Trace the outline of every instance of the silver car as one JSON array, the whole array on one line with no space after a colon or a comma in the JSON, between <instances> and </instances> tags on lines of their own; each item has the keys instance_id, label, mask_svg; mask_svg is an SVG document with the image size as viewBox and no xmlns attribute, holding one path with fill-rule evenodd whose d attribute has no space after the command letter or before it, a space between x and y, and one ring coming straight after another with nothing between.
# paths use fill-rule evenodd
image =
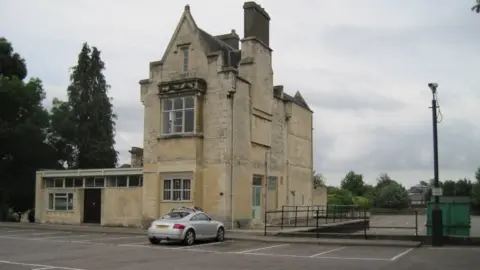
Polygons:
<instances>
[{"instance_id":1,"label":"silver car","mask_svg":"<svg viewBox=\"0 0 480 270\"><path fill-rule=\"evenodd\" d=\"M214 220L201 209L197 207L182 207L180 208L174 208L171 212L157 220L153 221L148 230L148 238L152 244L160 244L161 240L174 241L180 241L187 245L192 245L197 240L210 240L223 241L225 236L225 228L222 222Z\"/></svg>"}]
</instances>

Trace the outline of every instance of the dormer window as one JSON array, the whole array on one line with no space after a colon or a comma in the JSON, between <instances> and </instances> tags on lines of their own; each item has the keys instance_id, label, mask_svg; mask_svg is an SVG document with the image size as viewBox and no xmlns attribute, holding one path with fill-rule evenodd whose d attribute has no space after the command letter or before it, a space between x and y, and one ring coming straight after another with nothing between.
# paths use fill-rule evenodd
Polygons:
<instances>
[{"instance_id":1,"label":"dormer window","mask_svg":"<svg viewBox=\"0 0 480 270\"><path fill-rule=\"evenodd\" d=\"M183 72L188 72L189 64L189 49L186 45L185 47L181 47L180 49L182 53L183 59Z\"/></svg>"}]
</instances>

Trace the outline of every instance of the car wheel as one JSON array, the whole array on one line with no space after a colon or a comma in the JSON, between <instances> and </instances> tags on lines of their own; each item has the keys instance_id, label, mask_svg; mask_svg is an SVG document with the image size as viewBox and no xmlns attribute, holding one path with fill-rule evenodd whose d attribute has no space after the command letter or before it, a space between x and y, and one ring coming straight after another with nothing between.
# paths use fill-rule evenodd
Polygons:
<instances>
[{"instance_id":1,"label":"car wheel","mask_svg":"<svg viewBox=\"0 0 480 270\"><path fill-rule=\"evenodd\" d=\"M223 227L220 227L217 231L216 240L217 242L221 242L224 241L225 231Z\"/></svg>"},{"instance_id":2,"label":"car wheel","mask_svg":"<svg viewBox=\"0 0 480 270\"><path fill-rule=\"evenodd\" d=\"M161 240L156 238L149 238L150 243L156 245L160 244Z\"/></svg>"},{"instance_id":3,"label":"car wheel","mask_svg":"<svg viewBox=\"0 0 480 270\"><path fill-rule=\"evenodd\" d=\"M195 241L195 234L194 230L190 229L186 232L183 242L185 246L186 244L187 246L192 245Z\"/></svg>"}]
</instances>

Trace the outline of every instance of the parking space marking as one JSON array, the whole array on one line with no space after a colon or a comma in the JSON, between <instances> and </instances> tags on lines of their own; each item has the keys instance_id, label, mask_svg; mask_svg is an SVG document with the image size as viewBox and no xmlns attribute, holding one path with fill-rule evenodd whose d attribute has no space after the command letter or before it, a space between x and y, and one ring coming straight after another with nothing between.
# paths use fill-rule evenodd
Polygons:
<instances>
[{"instance_id":1,"label":"parking space marking","mask_svg":"<svg viewBox=\"0 0 480 270\"><path fill-rule=\"evenodd\" d=\"M22 229L20 230L14 230L6 231L6 233L10 233L23 232L32 231L36 231L32 229Z\"/></svg>"},{"instance_id":2,"label":"parking space marking","mask_svg":"<svg viewBox=\"0 0 480 270\"><path fill-rule=\"evenodd\" d=\"M60 236L52 236L48 237L36 238L33 239L43 239L47 240L50 239L63 238L65 237L72 238L91 236L89 235L72 235L74 236L70 235L62 235Z\"/></svg>"},{"instance_id":3,"label":"parking space marking","mask_svg":"<svg viewBox=\"0 0 480 270\"><path fill-rule=\"evenodd\" d=\"M333 252L341 250L347 248L345 247L341 247L339 248L333 249L318 253L310 256L312 258L320 256Z\"/></svg>"},{"instance_id":4,"label":"parking space marking","mask_svg":"<svg viewBox=\"0 0 480 270\"><path fill-rule=\"evenodd\" d=\"M42 235L48 235L57 234L60 232L43 232L41 233L34 233L30 234L33 236L37 236L37 235L41 236ZM71 232L66 232L67 235L71 234ZM63 233L62 231L61 233Z\"/></svg>"},{"instance_id":5,"label":"parking space marking","mask_svg":"<svg viewBox=\"0 0 480 270\"><path fill-rule=\"evenodd\" d=\"M146 238L146 236L140 236L136 235L138 236L134 236L122 237L103 238L93 239L96 241L102 241L119 240L125 239L138 238Z\"/></svg>"},{"instance_id":6,"label":"parking space marking","mask_svg":"<svg viewBox=\"0 0 480 270\"><path fill-rule=\"evenodd\" d=\"M390 259L392 261L394 261L407 254L413 250L415 248L412 248L408 249L405 251L398 254Z\"/></svg>"},{"instance_id":7,"label":"parking space marking","mask_svg":"<svg viewBox=\"0 0 480 270\"><path fill-rule=\"evenodd\" d=\"M335 257L323 256L321 257L315 257L315 259L328 259L345 260L356 260L373 261L391 261L391 259L385 258L377 258L359 257Z\"/></svg>"},{"instance_id":8,"label":"parking space marking","mask_svg":"<svg viewBox=\"0 0 480 270\"><path fill-rule=\"evenodd\" d=\"M34 264L25 263L10 261L0 260L0 264L5 264L23 266L31 267L34 269L32 270L50 269L69 270L87 270L85 269L76 268L66 267L54 266L50 265Z\"/></svg>"},{"instance_id":9,"label":"parking space marking","mask_svg":"<svg viewBox=\"0 0 480 270\"><path fill-rule=\"evenodd\" d=\"M429 250L450 250L455 251L453 250L470 251L480 251L480 248L476 247L470 247L466 246L464 247L428 247Z\"/></svg>"},{"instance_id":10,"label":"parking space marking","mask_svg":"<svg viewBox=\"0 0 480 270\"><path fill-rule=\"evenodd\" d=\"M222 242L209 242L205 243L197 244L190 246L186 246L178 248L180 249L187 249L206 246L220 245L218 244L228 243L235 242L233 241L226 241Z\"/></svg>"},{"instance_id":11,"label":"parking space marking","mask_svg":"<svg viewBox=\"0 0 480 270\"><path fill-rule=\"evenodd\" d=\"M243 251L235 252L236 253L241 253L239 254L246 253L251 253L251 252L263 250L268 249L279 247L286 246L290 245L288 244L279 244L281 245L276 245L264 247L260 248L244 250Z\"/></svg>"}]
</instances>

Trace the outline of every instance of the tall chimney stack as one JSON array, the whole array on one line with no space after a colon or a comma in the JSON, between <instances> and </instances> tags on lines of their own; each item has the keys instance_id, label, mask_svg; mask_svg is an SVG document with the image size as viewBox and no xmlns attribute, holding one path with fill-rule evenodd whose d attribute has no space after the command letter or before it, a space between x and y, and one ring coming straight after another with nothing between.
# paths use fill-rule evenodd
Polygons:
<instances>
[{"instance_id":1,"label":"tall chimney stack","mask_svg":"<svg viewBox=\"0 0 480 270\"><path fill-rule=\"evenodd\" d=\"M244 11L244 38L250 38L254 37L269 47L269 25L270 17L266 11L260 5L253 1L249 1L244 3L243 7Z\"/></svg>"}]
</instances>

